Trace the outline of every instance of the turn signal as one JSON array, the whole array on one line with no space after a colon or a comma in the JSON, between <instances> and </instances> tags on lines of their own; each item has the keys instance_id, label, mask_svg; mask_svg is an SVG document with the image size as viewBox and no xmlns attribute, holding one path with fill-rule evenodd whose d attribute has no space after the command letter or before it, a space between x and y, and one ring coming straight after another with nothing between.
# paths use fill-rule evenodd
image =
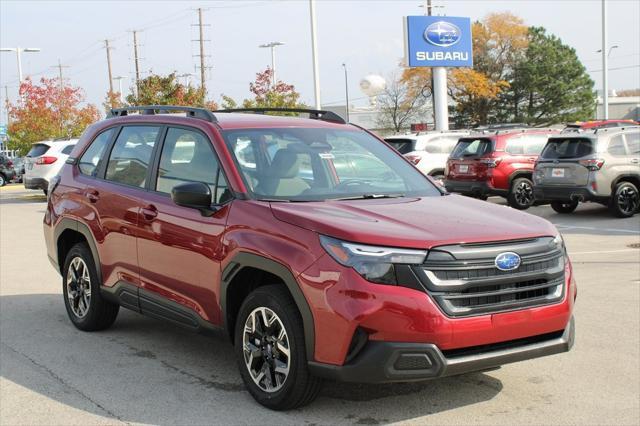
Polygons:
<instances>
[{"instance_id":1,"label":"turn signal","mask_svg":"<svg viewBox=\"0 0 640 426\"><path fill-rule=\"evenodd\" d=\"M591 171L596 171L601 169L604 163L604 159L591 159L587 160L580 160L579 163Z\"/></svg>"},{"instance_id":2,"label":"turn signal","mask_svg":"<svg viewBox=\"0 0 640 426\"><path fill-rule=\"evenodd\" d=\"M57 157L47 156L40 156L42 157L38 157L35 164L40 165L48 165L53 163L57 161Z\"/></svg>"}]
</instances>

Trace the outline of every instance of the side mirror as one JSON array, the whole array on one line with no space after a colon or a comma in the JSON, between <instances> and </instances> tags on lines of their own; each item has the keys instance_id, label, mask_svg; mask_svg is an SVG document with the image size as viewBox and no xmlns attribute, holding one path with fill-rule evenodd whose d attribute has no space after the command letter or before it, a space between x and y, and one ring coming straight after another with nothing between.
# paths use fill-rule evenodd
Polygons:
<instances>
[{"instance_id":1,"label":"side mirror","mask_svg":"<svg viewBox=\"0 0 640 426\"><path fill-rule=\"evenodd\" d=\"M173 186L171 194L171 198L176 205L196 209L200 211L203 216L210 216L217 210L212 207L212 195L209 186L202 182L189 182Z\"/></svg>"}]
</instances>

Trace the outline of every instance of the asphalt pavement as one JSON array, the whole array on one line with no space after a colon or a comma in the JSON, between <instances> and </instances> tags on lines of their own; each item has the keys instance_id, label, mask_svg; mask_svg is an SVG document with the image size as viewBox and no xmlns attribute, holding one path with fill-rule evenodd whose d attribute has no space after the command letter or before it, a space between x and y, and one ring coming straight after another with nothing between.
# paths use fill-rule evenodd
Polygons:
<instances>
[{"instance_id":1,"label":"asphalt pavement","mask_svg":"<svg viewBox=\"0 0 640 426\"><path fill-rule=\"evenodd\" d=\"M614 219L602 205L581 205L573 215L558 215L547 206L534 207L528 211L554 222L564 235L573 264L578 284L576 316L576 345L569 353L508 365L492 372L470 374L422 383L377 386L327 383L318 399L312 405L288 412L272 412L255 403L242 384L229 343L224 340L186 332L171 325L122 309L114 327L98 333L82 333L71 325L63 305L61 279L48 262L42 234L42 220L46 199L40 193L12 185L0 189L0 425L183 424L260 424L264 425L385 424L581 424L640 425L640 248L640 215L630 219ZM498 198L489 201L505 204Z\"/></svg>"}]
</instances>

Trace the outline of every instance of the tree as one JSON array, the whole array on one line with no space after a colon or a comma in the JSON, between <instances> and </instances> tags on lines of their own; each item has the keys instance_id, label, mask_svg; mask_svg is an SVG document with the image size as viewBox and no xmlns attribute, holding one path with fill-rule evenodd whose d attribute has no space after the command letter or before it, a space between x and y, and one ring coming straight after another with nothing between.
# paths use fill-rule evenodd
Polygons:
<instances>
[{"instance_id":1,"label":"tree","mask_svg":"<svg viewBox=\"0 0 640 426\"><path fill-rule=\"evenodd\" d=\"M116 92L107 92L103 106L107 115L110 113L111 109L123 107L125 103L121 102L120 93Z\"/></svg>"},{"instance_id":2,"label":"tree","mask_svg":"<svg viewBox=\"0 0 640 426\"><path fill-rule=\"evenodd\" d=\"M273 72L269 67L263 71L256 74L256 81L249 83L249 91L254 94L254 99L245 99L242 104L244 108L306 108L304 104L299 102L300 94L296 91L294 86L283 82L279 80L272 84L272 78Z\"/></svg>"},{"instance_id":3,"label":"tree","mask_svg":"<svg viewBox=\"0 0 640 426\"><path fill-rule=\"evenodd\" d=\"M19 87L19 98L16 104L8 104L10 123L8 127L9 148L19 151L20 155L25 155L29 150L32 143L50 139L72 137L78 137L88 125L100 119L98 109L93 105L82 105L84 98L82 90L64 83L61 85L59 80L42 78L40 84L36 84L28 77Z\"/></svg>"},{"instance_id":4,"label":"tree","mask_svg":"<svg viewBox=\"0 0 640 426\"><path fill-rule=\"evenodd\" d=\"M574 49L564 44L557 36L547 34L544 28L532 27L529 31L529 43L525 55L513 69L510 76L511 86L501 97L503 104L502 117L535 125L545 125L561 122L584 120L592 118L595 106L594 84L579 60Z\"/></svg>"},{"instance_id":5,"label":"tree","mask_svg":"<svg viewBox=\"0 0 640 426\"><path fill-rule=\"evenodd\" d=\"M420 80L420 76L410 76L398 78L394 73L389 79L390 83L385 88L381 95L377 99L379 112L377 125L382 128L391 128L396 132L407 127L412 121L419 120L424 114L424 109L430 96L430 92L426 83L421 86L414 81L414 78Z\"/></svg>"},{"instance_id":6,"label":"tree","mask_svg":"<svg viewBox=\"0 0 640 426\"><path fill-rule=\"evenodd\" d=\"M204 91L200 88L196 88L190 85L183 85L178 81L175 71L165 76L156 74L153 74L139 81L139 90L127 96L126 100L129 105L162 105L195 106L204 107L213 110L217 109L217 103L210 101L206 101Z\"/></svg>"}]
</instances>

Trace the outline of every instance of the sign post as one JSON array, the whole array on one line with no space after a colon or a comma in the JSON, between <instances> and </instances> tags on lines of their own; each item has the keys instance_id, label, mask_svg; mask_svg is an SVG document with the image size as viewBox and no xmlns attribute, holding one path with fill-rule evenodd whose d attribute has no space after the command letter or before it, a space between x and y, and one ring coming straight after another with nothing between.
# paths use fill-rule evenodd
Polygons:
<instances>
[{"instance_id":1,"label":"sign post","mask_svg":"<svg viewBox=\"0 0 640 426\"><path fill-rule=\"evenodd\" d=\"M436 130L448 130L447 67L473 67L471 23L469 18L459 17L424 16L407 16L405 20L405 51L406 61L409 67L433 67L433 92L435 107L434 113Z\"/></svg>"}]
</instances>

